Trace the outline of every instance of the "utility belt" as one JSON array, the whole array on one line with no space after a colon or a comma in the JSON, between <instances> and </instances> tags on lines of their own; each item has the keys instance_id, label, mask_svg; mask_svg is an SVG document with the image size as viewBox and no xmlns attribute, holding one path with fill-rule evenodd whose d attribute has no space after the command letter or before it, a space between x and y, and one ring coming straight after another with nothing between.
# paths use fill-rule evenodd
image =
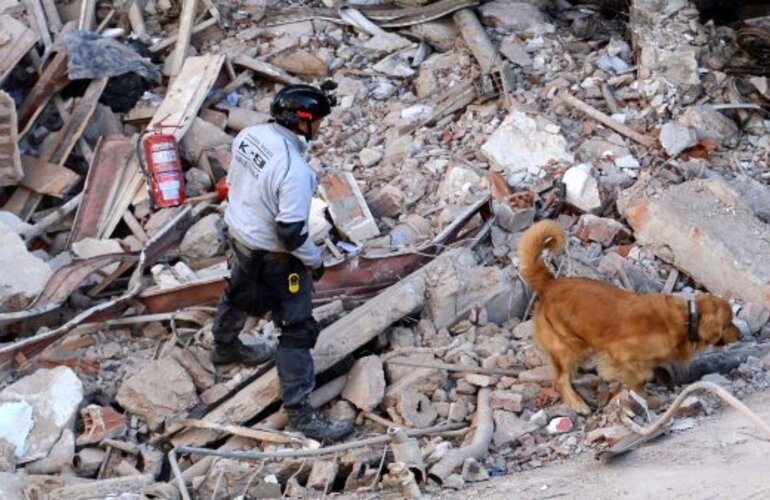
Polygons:
<instances>
[{"instance_id":1,"label":"utility belt","mask_svg":"<svg viewBox=\"0 0 770 500\"><path fill-rule=\"evenodd\" d=\"M233 249L241 256L248 259L258 259L268 261L286 263L292 256L289 254L281 252L272 252L265 250L258 250L252 249L243 243L234 235L232 231L228 231L228 235Z\"/></svg>"}]
</instances>

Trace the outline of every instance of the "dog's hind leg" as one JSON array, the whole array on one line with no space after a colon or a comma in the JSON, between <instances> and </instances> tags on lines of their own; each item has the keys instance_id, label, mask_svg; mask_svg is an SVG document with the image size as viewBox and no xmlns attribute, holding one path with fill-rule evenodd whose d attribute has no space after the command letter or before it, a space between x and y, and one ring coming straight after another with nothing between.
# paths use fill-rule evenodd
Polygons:
<instances>
[{"instance_id":1,"label":"dog's hind leg","mask_svg":"<svg viewBox=\"0 0 770 500\"><path fill-rule=\"evenodd\" d=\"M554 367L555 383L565 403L578 413L586 415L591 413L590 408L574 389L571 383L571 377L575 372L584 356L584 349L579 346L572 346L562 340L549 323L541 314L535 314L535 337L537 342L548 354Z\"/></svg>"}]
</instances>

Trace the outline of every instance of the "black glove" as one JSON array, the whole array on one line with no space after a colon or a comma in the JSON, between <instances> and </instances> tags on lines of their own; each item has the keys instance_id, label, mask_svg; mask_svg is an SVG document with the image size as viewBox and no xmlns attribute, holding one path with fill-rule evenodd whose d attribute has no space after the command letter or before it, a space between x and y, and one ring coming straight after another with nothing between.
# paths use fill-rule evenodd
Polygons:
<instances>
[{"instance_id":1,"label":"black glove","mask_svg":"<svg viewBox=\"0 0 770 500\"><path fill-rule=\"evenodd\" d=\"M311 274L313 281L319 281L323 276L325 272L325 267L323 263L322 262L320 266L316 268L311 270Z\"/></svg>"}]
</instances>

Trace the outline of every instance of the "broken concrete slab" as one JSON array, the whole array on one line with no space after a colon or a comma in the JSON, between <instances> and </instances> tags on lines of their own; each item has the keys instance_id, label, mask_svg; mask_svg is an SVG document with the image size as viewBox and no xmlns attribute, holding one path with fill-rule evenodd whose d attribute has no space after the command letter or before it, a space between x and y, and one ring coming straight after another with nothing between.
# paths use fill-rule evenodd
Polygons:
<instances>
[{"instance_id":1,"label":"broken concrete slab","mask_svg":"<svg viewBox=\"0 0 770 500\"><path fill-rule=\"evenodd\" d=\"M201 259L210 258L222 254L226 246L225 226L224 222L219 214L209 214L198 221L187 231L179 247L179 251L182 258L189 262Z\"/></svg>"},{"instance_id":2,"label":"broken concrete slab","mask_svg":"<svg viewBox=\"0 0 770 500\"><path fill-rule=\"evenodd\" d=\"M770 268L763 257L770 254L770 227L756 218L750 209L720 180L699 180L685 182L650 196L644 194L638 185L622 193L618 200L618 208L634 230L638 242L650 248L658 257L682 270L713 293L728 297L735 297L770 307Z\"/></svg>"},{"instance_id":3,"label":"broken concrete slab","mask_svg":"<svg viewBox=\"0 0 770 500\"><path fill-rule=\"evenodd\" d=\"M348 375L348 380L342 393L342 397L353 404L361 410L366 411L371 411L377 407L381 403L385 393L385 377L383 368L383 364L379 356L373 355L358 359Z\"/></svg>"},{"instance_id":4,"label":"broken concrete slab","mask_svg":"<svg viewBox=\"0 0 770 500\"><path fill-rule=\"evenodd\" d=\"M0 415L8 415L9 410L21 418L9 426L0 426L16 436L12 436L0 434L5 440L11 437L16 444L23 443L22 449L17 446L17 458L23 463L43 458L47 456L65 428L71 428L74 424L78 408L84 396L82 383L71 368L61 366L51 369L40 369L5 388L0 394ZM33 423L33 427L29 428L29 419Z\"/></svg>"},{"instance_id":5,"label":"broken concrete slab","mask_svg":"<svg viewBox=\"0 0 770 500\"><path fill-rule=\"evenodd\" d=\"M150 430L156 430L160 428L166 417L174 416L191 408L199 403L195 386L191 377L183 367L173 358L163 358L153 362L125 381L118 390L116 401L129 412L144 418Z\"/></svg>"},{"instance_id":6,"label":"broken concrete slab","mask_svg":"<svg viewBox=\"0 0 770 500\"><path fill-rule=\"evenodd\" d=\"M567 141L560 132L560 127L540 116L531 116L524 112L515 110L504 120L498 128L482 146L481 155L489 161L494 171L503 171L509 174L528 169L539 169L554 162L570 164L574 161L574 156L567 150Z\"/></svg>"},{"instance_id":7,"label":"broken concrete slab","mask_svg":"<svg viewBox=\"0 0 770 500\"><path fill-rule=\"evenodd\" d=\"M350 172L326 175L320 182L320 192L324 199L329 204L328 210L337 228L343 236L356 243L361 243L368 239L380 235L379 230L354 177Z\"/></svg>"},{"instance_id":8,"label":"broken concrete slab","mask_svg":"<svg viewBox=\"0 0 770 500\"><path fill-rule=\"evenodd\" d=\"M28 302L40 293L53 273L52 269L41 259L29 252L23 240L12 228L0 222L0 248L4 249L0 255L0 267L3 271L0 275L0 308L9 311L19 310L26 306Z\"/></svg>"},{"instance_id":9,"label":"broken concrete slab","mask_svg":"<svg viewBox=\"0 0 770 500\"><path fill-rule=\"evenodd\" d=\"M426 306L427 317L431 319L437 329L446 328L466 317L474 306L483 306L501 299L507 301L508 311L516 311L519 307L516 290L515 280L508 270L493 266L485 267L477 266L471 253L461 253L455 261L446 263L439 272L430 277Z\"/></svg>"}]
</instances>

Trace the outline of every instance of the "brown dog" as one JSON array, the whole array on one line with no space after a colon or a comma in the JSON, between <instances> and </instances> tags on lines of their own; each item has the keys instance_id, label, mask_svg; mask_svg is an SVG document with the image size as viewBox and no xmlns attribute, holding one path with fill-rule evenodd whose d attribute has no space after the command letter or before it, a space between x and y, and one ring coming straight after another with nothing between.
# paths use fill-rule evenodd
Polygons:
<instances>
[{"instance_id":1,"label":"brown dog","mask_svg":"<svg viewBox=\"0 0 770 500\"><path fill-rule=\"evenodd\" d=\"M636 294L599 281L582 278L555 278L544 262L541 253L546 248L552 251L561 250L565 244L565 232L555 221L545 220L534 225L524 233L518 248L521 274L540 296L534 315L536 341L549 355L554 367L556 384L565 402L580 414L590 413L588 405L575 391L570 383L571 376L584 358L592 354L599 354L598 373L604 380L620 382L641 394L643 384L652 377L654 368L672 361L688 362L695 353L710 345L737 341L741 334L733 324L731 307L725 299L711 295L701 294L693 301L666 294Z\"/></svg>"}]
</instances>

